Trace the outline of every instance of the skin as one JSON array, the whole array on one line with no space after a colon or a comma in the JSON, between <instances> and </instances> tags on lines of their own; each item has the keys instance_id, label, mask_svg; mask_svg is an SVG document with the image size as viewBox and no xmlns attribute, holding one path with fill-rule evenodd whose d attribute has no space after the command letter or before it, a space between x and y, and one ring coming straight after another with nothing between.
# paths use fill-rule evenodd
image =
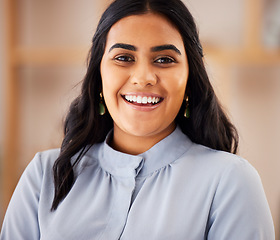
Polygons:
<instances>
[{"instance_id":1,"label":"skin","mask_svg":"<svg viewBox=\"0 0 280 240\"><path fill-rule=\"evenodd\" d=\"M108 34L104 54L101 62L100 69L102 80L104 100L108 110L114 122L114 132L112 140L110 144L114 149L126 153L136 155L146 151L158 142L173 132L176 126L174 120L179 111L183 101L189 72L187 58L182 38L178 30L164 17L160 15L152 13L129 16L122 19L113 25ZM143 102L145 103L149 97L158 97L159 103L155 104L143 104L127 101L124 96L137 96L144 97Z\"/></svg>"}]
</instances>

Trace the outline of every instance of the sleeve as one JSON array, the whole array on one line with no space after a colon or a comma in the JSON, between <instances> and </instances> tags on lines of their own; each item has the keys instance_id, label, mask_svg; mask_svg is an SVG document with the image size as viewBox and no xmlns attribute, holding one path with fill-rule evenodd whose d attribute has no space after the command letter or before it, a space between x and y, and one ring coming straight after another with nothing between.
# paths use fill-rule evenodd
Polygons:
<instances>
[{"instance_id":1,"label":"sleeve","mask_svg":"<svg viewBox=\"0 0 280 240\"><path fill-rule=\"evenodd\" d=\"M21 177L19 182L14 192L8 207L4 220L0 236L0 240L40 240L40 234L38 220L38 205L39 201L41 184L42 180L42 171L40 153L37 153L34 158L25 170Z\"/></svg>"},{"instance_id":2,"label":"sleeve","mask_svg":"<svg viewBox=\"0 0 280 240\"><path fill-rule=\"evenodd\" d=\"M208 240L271 240L275 240L275 235L273 221L260 178L256 170L246 161L241 159L239 163L233 165L224 172L217 187L214 199L213 200L208 223Z\"/></svg>"}]
</instances>

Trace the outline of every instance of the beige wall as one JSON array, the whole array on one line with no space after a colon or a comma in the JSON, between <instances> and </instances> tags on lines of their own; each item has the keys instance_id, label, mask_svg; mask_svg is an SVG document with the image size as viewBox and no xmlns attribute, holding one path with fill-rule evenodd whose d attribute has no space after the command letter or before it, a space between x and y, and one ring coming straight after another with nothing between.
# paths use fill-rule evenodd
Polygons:
<instances>
[{"instance_id":1,"label":"beige wall","mask_svg":"<svg viewBox=\"0 0 280 240\"><path fill-rule=\"evenodd\" d=\"M4 33L4 14L2 5L2 1L0 1L0 54L1 52L0 57L0 133L4 132L3 131L3 123L4 99L4 87L5 71L4 66L5 56L4 37L3 39ZM0 153L3 139L3 134L0 134Z\"/></svg>"},{"instance_id":2,"label":"beige wall","mask_svg":"<svg viewBox=\"0 0 280 240\"><path fill-rule=\"evenodd\" d=\"M1 6L1 1L0 4L0 52L3 54L0 54L0 132L4 131L3 130L3 100L4 102L3 96L4 90L3 92L4 75L3 70L4 72L3 64L4 58L3 53L4 49L3 36L4 32L3 27L3 9ZM0 134L0 146L2 146L3 136L4 135Z\"/></svg>"},{"instance_id":3,"label":"beige wall","mask_svg":"<svg viewBox=\"0 0 280 240\"><path fill-rule=\"evenodd\" d=\"M3 135L4 127L4 109L5 103L4 105L5 93L5 83L4 79L6 79L5 72L4 64L5 60L5 54L4 33L5 32L4 25L4 21L5 15L3 9L3 2L4 1L0 0L0 54L0 104L0 177L1 175L1 171L3 171L2 167L3 149L4 133ZM2 206L2 190L0 185L0 203ZM0 222L1 220L3 215L2 211L3 211L1 207L0 210Z\"/></svg>"}]
</instances>

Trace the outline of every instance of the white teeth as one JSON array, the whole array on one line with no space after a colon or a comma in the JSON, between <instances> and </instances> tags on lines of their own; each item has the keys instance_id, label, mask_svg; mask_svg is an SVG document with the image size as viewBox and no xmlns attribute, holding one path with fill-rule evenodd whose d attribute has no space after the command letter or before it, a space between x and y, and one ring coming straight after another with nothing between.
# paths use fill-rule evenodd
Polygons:
<instances>
[{"instance_id":1,"label":"white teeth","mask_svg":"<svg viewBox=\"0 0 280 240\"><path fill-rule=\"evenodd\" d=\"M147 97L143 97L142 99L142 103L145 104L147 104Z\"/></svg>"},{"instance_id":2,"label":"white teeth","mask_svg":"<svg viewBox=\"0 0 280 240\"><path fill-rule=\"evenodd\" d=\"M124 96L127 101L132 102L138 103L141 104L145 104L149 103L156 104L161 101L159 97L151 97L143 96L145 97L133 95L126 95Z\"/></svg>"},{"instance_id":3,"label":"white teeth","mask_svg":"<svg viewBox=\"0 0 280 240\"><path fill-rule=\"evenodd\" d=\"M142 98L143 97L139 96L137 98L137 103L141 103L140 104L142 103Z\"/></svg>"}]
</instances>

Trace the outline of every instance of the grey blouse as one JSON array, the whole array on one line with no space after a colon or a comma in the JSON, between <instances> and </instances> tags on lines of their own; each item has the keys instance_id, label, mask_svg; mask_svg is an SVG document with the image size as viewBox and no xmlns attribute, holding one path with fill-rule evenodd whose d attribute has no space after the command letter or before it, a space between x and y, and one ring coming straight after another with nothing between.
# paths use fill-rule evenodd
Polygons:
<instances>
[{"instance_id":1,"label":"grey blouse","mask_svg":"<svg viewBox=\"0 0 280 240\"><path fill-rule=\"evenodd\" d=\"M191 142L185 134L177 127L175 131L146 152L137 156L125 154L114 150L105 142L93 146L82 159L75 171L77 178L70 192L54 212L50 212L54 191L52 169L53 164L59 154L59 149L42 152L36 155L23 174L10 202L3 224L0 239L5 240L122 240L263 240L275 240L272 218L259 176L255 169L245 160L235 155L220 151L213 150Z\"/></svg>"}]
</instances>

